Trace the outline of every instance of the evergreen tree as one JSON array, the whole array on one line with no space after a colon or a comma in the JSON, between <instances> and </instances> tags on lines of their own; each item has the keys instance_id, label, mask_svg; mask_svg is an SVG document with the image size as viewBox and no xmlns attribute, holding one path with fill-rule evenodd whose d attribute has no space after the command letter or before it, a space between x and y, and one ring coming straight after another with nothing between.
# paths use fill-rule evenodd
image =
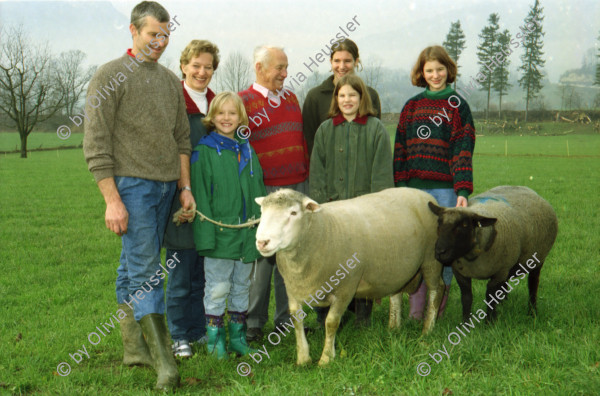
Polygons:
<instances>
[{"instance_id":1,"label":"evergreen tree","mask_svg":"<svg viewBox=\"0 0 600 396\"><path fill-rule=\"evenodd\" d=\"M457 65L457 70L459 67L458 62L460 55L466 47L465 46L465 36L460 24L460 19L455 22L451 22L451 26L449 31L446 37L446 41L443 42L443 45L450 56L454 60ZM457 81L455 79L454 86L455 90ZM459 75L457 71L457 79Z\"/></svg>"},{"instance_id":2,"label":"evergreen tree","mask_svg":"<svg viewBox=\"0 0 600 396\"><path fill-rule=\"evenodd\" d=\"M525 28L523 29L523 38L521 42L525 50L521 57L522 64L519 69L524 73L519 80L519 85L524 88L525 94L526 106L525 123L527 120L530 101L535 98L543 87L541 82L543 75L541 68L545 65L545 60L541 57L545 54L542 52L544 32L542 30L543 14L542 16L543 8L540 7L539 0L535 0L534 4L530 10L528 15L525 19ZM516 38L519 38L519 34L517 34Z\"/></svg>"},{"instance_id":3,"label":"evergreen tree","mask_svg":"<svg viewBox=\"0 0 600 396\"><path fill-rule=\"evenodd\" d=\"M499 109L498 116L501 117L502 103L502 97L507 95L508 88L512 85L508 81L508 67L510 63L509 56L505 53L502 62L498 62L498 66L494 70L491 77L493 89L499 94ZM509 49L511 37L509 31L505 29L502 33L498 35L498 44L499 48L506 51L508 48L509 54L513 52Z\"/></svg>"},{"instance_id":4,"label":"evergreen tree","mask_svg":"<svg viewBox=\"0 0 600 396\"><path fill-rule=\"evenodd\" d=\"M479 35L481 41L477 48L478 64L481 65L480 71L486 78L482 85L481 90L487 91L486 121L489 116L490 97L492 88L492 74L494 70L493 59L492 59L499 51L498 39L499 23L498 25L499 17L497 13L491 13L488 20L489 25L484 27Z\"/></svg>"}]
</instances>

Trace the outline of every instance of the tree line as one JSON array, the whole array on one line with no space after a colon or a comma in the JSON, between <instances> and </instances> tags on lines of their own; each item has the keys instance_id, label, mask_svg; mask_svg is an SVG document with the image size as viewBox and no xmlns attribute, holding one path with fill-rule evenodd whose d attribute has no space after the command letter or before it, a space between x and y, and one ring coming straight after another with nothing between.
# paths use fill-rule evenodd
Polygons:
<instances>
[{"instance_id":1,"label":"tree line","mask_svg":"<svg viewBox=\"0 0 600 396\"><path fill-rule=\"evenodd\" d=\"M490 102L492 91L497 92L499 102L498 109L500 118L502 113L502 97L506 95L510 87L508 66L510 65L510 55L513 50L522 46L524 51L520 57L521 65L518 69L522 74L518 82L523 89L526 106L525 117L526 123L530 101L536 98L543 87L542 82L544 75L542 69L545 63L543 49L543 39L544 33L541 25L544 18L543 9L540 5L539 0L535 1L524 21L524 28L513 37L507 29L500 31L499 16L496 12L489 15L488 25L484 26L479 35L480 42L477 46L477 57L480 68L476 78L481 90L487 93L486 121L489 117ZM452 23L443 45L460 69L459 59L466 46L465 36L459 20ZM454 86L455 90L457 85L455 80Z\"/></svg>"}]
</instances>

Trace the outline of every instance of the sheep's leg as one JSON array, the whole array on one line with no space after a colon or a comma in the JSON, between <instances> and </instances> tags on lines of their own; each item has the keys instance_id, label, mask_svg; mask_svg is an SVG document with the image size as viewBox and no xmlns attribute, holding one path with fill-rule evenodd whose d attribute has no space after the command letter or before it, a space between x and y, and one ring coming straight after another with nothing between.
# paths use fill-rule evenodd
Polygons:
<instances>
[{"instance_id":1,"label":"sheep's leg","mask_svg":"<svg viewBox=\"0 0 600 396\"><path fill-rule=\"evenodd\" d=\"M463 276L458 272L453 270L453 271L461 292L462 314L463 322L468 321L471 311L473 299L471 279Z\"/></svg>"},{"instance_id":2,"label":"sheep's leg","mask_svg":"<svg viewBox=\"0 0 600 396\"><path fill-rule=\"evenodd\" d=\"M295 315L301 308L300 304L288 294L289 307L295 331L297 347L297 365L311 364L311 360L309 352L309 347L304 330L303 321L303 317L297 317L300 315Z\"/></svg>"},{"instance_id":3,"label":"sheep's leg","mask_svg":"<svg viewBox=\"0 0 600 396\"><path fill-rule=\"evenodd\" d=\"M428 291L427 308L423 328L422 334L428 334L433 330L438 313L439 307L444 294L445 288L442 278L440 277L437 285L435 284L431 285L427 284Z\"/></svg>"},{"instance_id":4,"label":"sheep's leg","mask_svg":"<svg viewBox=\"0 0 600 396\"><path fill-rule=\"evenodd\" d=\"M341 316L342 316L350 302L350 299L344 303L340 303L337 299L330 307L330 308L325 321L325 326L326 334L323 351L319 362L319 366L324 366L334 359L335 355L335 336L340 323Z\"/></svg>"},{"instance_id":5,"label":"sheep's leg","mask_svg":"<svg viewBox=\"0 0 600 396\"><path fill-rule=\"evenodd\" d=\"M536 268L531 271L528 277L529 302L528 314L534 316L537 314L537 294L539 283L540 272L543 265L542 261Z\"/></svg>"},{"instance_id":6,"label":"sheep's leg","mask_svg":"<svg viewBox=\"0 0 600 396\"><path fill-rule=\"evenodd\" d=\"M441 276L443 267L441 263L433 258L423 264L422 271L424 280L428 290L427 306L422 334L427 334L432 331L436 321L439 308L445 289L443 281Z\"/></svg>"},{"instance_id":7,"label":"sheep's leg","mask_svg":"<svg viewBox=\"0 0 600 396\"><path fill-rule=\"evenodd\" d=\"M484 301L486 301L487 306L486 311L487 314L486 319L489 322L494 322L497 316L497 309L496 309L502 300L499 300L496 296L496 292L500 289L501 285L505 282L503 279L497 279L493 278L489 280L486 289L486 293ZM496 301L498 301L495 307L491 305Z\"/></svg>"},{"instance_id":8,"label":"sheep's leg","mask_svg":"<svg viewBox=\"0 0 600 396\"><path fill-rule=\"evenodd\" d=\"M402 293L398 293L391 296L390 297L389 325L389 328L393 329L394 328L399 328L401 324L401 313L402 297Z\"/></svg>"}]
</instances>

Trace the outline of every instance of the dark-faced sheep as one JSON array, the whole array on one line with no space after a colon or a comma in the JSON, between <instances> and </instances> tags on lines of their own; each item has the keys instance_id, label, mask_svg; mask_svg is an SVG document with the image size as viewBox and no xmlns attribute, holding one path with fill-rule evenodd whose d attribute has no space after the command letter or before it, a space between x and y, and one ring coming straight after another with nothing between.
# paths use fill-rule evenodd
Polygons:
<instances>
[{"instance_id":1,"label":"dark-faced sheep","mask_svg":"<svg viewBox=\"0 0 600 396\"><path fill-rule=\"evenodd\" d=\"M535 314L540 271L557 235L557 217L551 205L528 187L516 186L499 186L469 199L469 207L445 208L429 203L431 211L438 215L438 238L435 248L436 258L445 265L451 265L461 291L463 321L467 320L471 311L473 297L471 286L471 279L489 279L486 292L487 320L494 320L497 312L492 305L497 304L528 274L529 300L529 312Z\"/></svg>"},{"instance_id":2,"label":"dark-faced sheep","mask_svg":"<svg viewBox=\"0 0 600 396\"><path fill-rule=\"evenodd\" d=\"M427 208L427 202L436 202L432 196L419 190L408 188L393 188L351 199L320 204L302 194L285 188L255 201L261 206L261 221L257 231L257 248L263 256L277 255L278 268L285 282L297 343L297 364L310 363L309 347L303 330L303 315L297 315L304 303L310 306L331 306L325 321L326 338L319 365L325 364L335 357L334 339L341 317L353 297L377 299L390 295L390 327L400 327L401 292L414 292L423 276L430 291L423 333L432 331L444 289L441 273L442 265L433 257L436 232L436 218Z\"/></svg>"}]
</instances>

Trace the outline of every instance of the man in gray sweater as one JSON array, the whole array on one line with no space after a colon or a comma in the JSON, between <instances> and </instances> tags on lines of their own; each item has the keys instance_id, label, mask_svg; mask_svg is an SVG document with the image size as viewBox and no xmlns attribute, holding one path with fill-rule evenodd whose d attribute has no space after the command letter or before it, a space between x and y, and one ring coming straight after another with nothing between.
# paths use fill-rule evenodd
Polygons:
<instances>
[{"instance_id":1,"label":"man in gray sweater","mask_svg":"<svg viewBox=\"0 0 600 396\"><path fill-rule=\"evenodd\" d=\"M161 264L160 251L170 207L176 188L181 189L180 202L187 211L196 207L190 188L189 157L191 151L186 108L179 79L171 71L156 62L168 46L169 34L180 24L159 3L144 1L132 9L130 30L133 40L132 48L124 55L101 66L90 82L86 99L86 119L83 149L86 160L106 203L105 222L107 227L122 238L122 248L116 284L117 303L124 350L124 363L128 365L152 365L158 374L156 389L169 390L178 386L179 374L170 347L170 337L165 324L163 283L168 269ZM167 258L166 267L173 268L177 263L177 257Z\"/></svg>"}]
</instances>

